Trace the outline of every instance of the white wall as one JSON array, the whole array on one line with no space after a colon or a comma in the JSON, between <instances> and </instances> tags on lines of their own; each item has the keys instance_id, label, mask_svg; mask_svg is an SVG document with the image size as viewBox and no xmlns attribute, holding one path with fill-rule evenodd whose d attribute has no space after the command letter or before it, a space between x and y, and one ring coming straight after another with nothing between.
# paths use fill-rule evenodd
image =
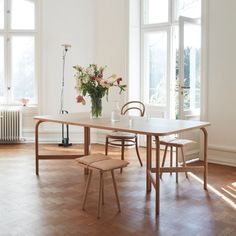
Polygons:
<instances>
[{"instance_id":1,"label":"white wall","mask_svg":"<svg viewBox=\"0 0 236 236\"><path fill-rule=\"evenodd\" d=\"M209 69L208 74L209 78L208 87L208 118L211 123L211 127L209 129L209 135L210 157L211 161L222 163L226 162L229 164L236 166L236 111L235 107L236 97L236 75L235 77L236 62L235 58L236 52L236 28L233 23L236 22L236 0L230 0L225 1L219 0L209 0L209 23L208 27L209 31L209 49L208 53L209 57L208 67Z\"/></svg>"},{"instance_id":2,"label":"white wall","mask_svg":"<svg viewBox=\"0 0 236 236\"><path fill-rule=\"evenodd\" d=\"M60 103L60 93L62 73L62 49L61 44L68 43L72 45L72 47L68 52L66 59L65 84L65 96L64 107L71 112L75 112L85 108L75 103L76 92L74 88L75 86L75 81L73 77L74 70L73 72L72 66L76 64L85 65L94 61L94 10L94 0L43 0L42 3L41 27L42 41L42 71L40 83L41 92L40 95L40 107L42 113L51 114L59 113Z\"/></svg>"},{"instance_id":3,"label":"white wall","mask_svg":"<svg viewBox=\"0 0 236 236\"><path fill-rule=\"evenodd\" d=\"M127 43L128 35L128 23L127 25L128 17L128 0L95 0L95 7L96 11L95 18L95 60L97 64L103 65L107 65L111 73L114 73L122 77L124 83L127 83L127 69L128 41ZM103 102L104 106L104 112L108 113L114 106L114 100L120 101L120 106L124 103L127 92L120 96L119 94L119 90L114 88L111 92L109 96L109 103Z\"/></svg>"}]
</instances>

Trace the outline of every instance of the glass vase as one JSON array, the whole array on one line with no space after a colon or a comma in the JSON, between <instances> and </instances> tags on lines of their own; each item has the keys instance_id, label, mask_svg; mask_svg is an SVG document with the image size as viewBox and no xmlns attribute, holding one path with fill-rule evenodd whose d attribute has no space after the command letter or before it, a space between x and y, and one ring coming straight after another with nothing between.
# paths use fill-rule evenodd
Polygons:
<instances>
[{"instance_id":1,"label":"glass vase","mask_svg":"<svg viewBox=\"0 0 236 236\"><path fill-rule=\"evenodd\" d=\"M115 101L115 106L113 110L112 109L111 117L111 121L114 122L120 121L121 112L120 109L119 105L119 101Z\"/></svg>"},{"instance_id":2,"label":"glass vase","mask_svg":"<svg viewBox=\"0 0 236 236\"><path fill-rule=\"evenodd\" d=\"M95 97L91 97L91 114L92 118L98 118L102 117L102 98Z\"/></svg>"}]
</instances>

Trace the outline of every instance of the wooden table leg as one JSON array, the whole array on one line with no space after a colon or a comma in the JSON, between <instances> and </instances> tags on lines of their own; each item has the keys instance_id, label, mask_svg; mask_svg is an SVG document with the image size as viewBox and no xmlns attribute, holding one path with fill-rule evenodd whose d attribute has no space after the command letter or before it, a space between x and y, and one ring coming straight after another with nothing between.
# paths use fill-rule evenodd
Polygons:
<instances>
[{"instance_id":1,"label":"wooden table leg","mask_svg":"<svg viewBox=\"0 0 236 236\"><path fill-rule=\"evenodd\" d=\"M155 185L156 193L155 203L156 205L156 216L159 215L160 209L160 140L158 136L155 137L156 145L156 187Z\"/></svg>"},{"instance_id":2,"label":"wooden table leg","mask_svg":"<svg viewBox=\"0 0 236 236\"><path fill-rule=\"evenodd\" d=\"M41 121L37 121L36 125L35 126L35 165L36 175L39 175L39 157L38 159L39 155L39 145L38 141L39 129L39 125L43 122Z\"/></svg>"},{"instance_id":3,"label":"wooden table leg","mask_svg":"<svg viewBox=\"0 0 236 236\"><path fill-rule=\"evenodd\" d=\"M207 155L208 143L208 134L206 129L205 128L201 128L202 131L204 135L204 189L207 190L207 185L208 169Z\"/></svg>"},{"instance_id":4,"label":"wooden table leg","mask_svg":"<svg viewBox=\"0 0 236 236\"><path fill-rule=\"evenodd\" d=\"M88 127L84 127L84 154L85 156L90 154L90 128ZM85 174L88 174L89 172L87 168L85 168L84 171Z\"/></svg>"},{"instance_id":5,"label":"wooden table leg","mask_svg":"<svg viewBox=\"0 0 236 236\"><path fill-rule=\"evenodd\" d=\"M147 193L150 192L151 192L151 180L148 172L151 171L152 165L152 136L148 135L146 137L147 146L146 149L146 189Z\"/></svg>"}]
</instances>

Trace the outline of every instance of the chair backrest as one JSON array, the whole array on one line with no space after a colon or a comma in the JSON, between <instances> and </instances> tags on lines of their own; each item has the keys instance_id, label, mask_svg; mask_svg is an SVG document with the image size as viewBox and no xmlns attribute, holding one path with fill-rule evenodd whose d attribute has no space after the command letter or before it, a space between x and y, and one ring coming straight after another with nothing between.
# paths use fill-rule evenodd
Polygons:
<instances>
[{"instance_id":1,"label":"chair backrest","mask_svg":"<svg viewBox=\"0 0 236 236\"><path fill-rule=\"evenodd\" d=\"M128 111L133 110L138 110L140 112L140 116L144 116L145 112L145 106L142 102L138 101L129 101L131 102L127 102L126 105L125 103L121 109L121 115L125 115Z\"/></svg>"}]
</instances>

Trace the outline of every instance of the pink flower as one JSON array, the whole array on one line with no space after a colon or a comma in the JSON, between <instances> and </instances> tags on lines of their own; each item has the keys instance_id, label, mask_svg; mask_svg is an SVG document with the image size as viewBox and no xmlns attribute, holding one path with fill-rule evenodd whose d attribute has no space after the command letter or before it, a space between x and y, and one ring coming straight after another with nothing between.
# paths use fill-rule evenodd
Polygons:
<instances>
[{"instance_id":1,"label":"pink flower","mask_svg":"<svg viewBox=\"0 0 236 236\"><path fill-rule=\"evenodd\" d=\"M96 80L96 76L91 76L90 79L94 81Z\"/></svg>"},{"instance_id":2,"label":"pink flower","mask_svg":"<svg viewBox=\"0 0 236 236\"><path fill-rule=\"evenodd\" d=\"M102 80L101 79L100 84L103 88L109 88L110 86L110 82L109 84L106 80Z\"/></svg>"}]
</instances>

